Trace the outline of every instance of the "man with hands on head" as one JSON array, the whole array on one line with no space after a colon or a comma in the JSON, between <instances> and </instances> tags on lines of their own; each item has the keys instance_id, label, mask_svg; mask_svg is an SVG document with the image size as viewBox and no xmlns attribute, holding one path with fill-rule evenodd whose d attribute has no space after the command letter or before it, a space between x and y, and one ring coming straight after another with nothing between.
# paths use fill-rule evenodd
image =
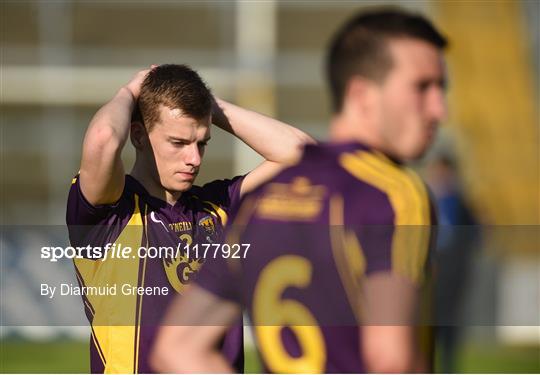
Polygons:
<instances>
[{"instance_id":1,"label":"man with hands on head","mask_svg":"<svg viewBox=\"0 0 540 375\"><path fill-rule=\"evenodd\" d=\"M103 246L112 243L135 249L164 246L185 249L185 245L219 242L231 208L239 201L241 196L255 188L285 165L295 161L300 155L303 144L313 142L312 138L301 131L283 123L215 98L196 72L184 65L155 65L139 73L93 116L84 138L80 171L74 179L69 193L66 218L71 244L79 246ZM182 294L190 280L202 266L204 259L194 259L182 251L152 259L133 252L131 259L108 259L104 262L87 258L74 260L78 282L83 286L126 285L137 287L166 287L170 292L165 295L146 294L125 296L82 295L85 311L93 329L90 343L92 372L132 373L153 371L148 362L148 353L165 309L175 294ZM240 139L266 159L262 164L244 176L210 182L202 186L194 185L211 132L211 122ZM243 370L242 326L236 326L229 330L220 341L219 348L229 363L239 371ZM130 173L126 174L120 155L129 137L136 151L136 161Z\"/></svg>"}]
</instances>

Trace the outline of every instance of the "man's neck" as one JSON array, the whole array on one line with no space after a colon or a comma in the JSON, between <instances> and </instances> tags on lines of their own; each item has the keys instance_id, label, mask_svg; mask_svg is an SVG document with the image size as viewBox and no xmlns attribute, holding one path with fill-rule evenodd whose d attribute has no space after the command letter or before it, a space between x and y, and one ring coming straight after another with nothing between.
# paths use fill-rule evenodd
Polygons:
<instances>
[{"instance_id":1,"label":"man's neck","mask_svg":"<svg viewBox=\"0 0 540 375\"><path fill-rule=\"evenodd\" d=\"M339 114L334 117L331 122L329 132L329 139L333 142L340 142L357 141L371 148L382 151L383 148L376 132L371 130L367 123L363 123L360 119L350 117L345 114Z\"/></svg>"},{"instance_id":2,"label":"man's neck","mask_svg":"<svg viewBox=\"0 0 540 375\"><path fill-rule=\"evenodd\" d=\"M166 202L171 205L175 204L181 196L182 192L171 192L167 190L160 184L147 172L136 163L129 174L138 181L146 190L150 195L160 199Z\"/></svg>"}]
</instances>

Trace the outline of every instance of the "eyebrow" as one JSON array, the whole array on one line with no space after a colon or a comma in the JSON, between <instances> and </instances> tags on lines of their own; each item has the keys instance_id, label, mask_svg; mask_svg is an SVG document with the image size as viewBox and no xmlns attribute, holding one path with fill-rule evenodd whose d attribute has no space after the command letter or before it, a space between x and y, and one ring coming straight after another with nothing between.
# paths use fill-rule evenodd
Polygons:
<instances>
[{"instance_id":1,"label":"eyebrow","mask_svg":"<svg viewBox=\"0 0 540 375\"><path fill-rule=\"evenodd\" d=\"M175 141L180 142L191 143L192 141L190 139L174 137L172 136L170 136L168 137L169 141ZM211 138L211 136L209 136L200 141L198 142L208 142Z\"/></svg>"},{"instance_id":2,"label":"eyebrow","mask_svg":"<svg viewBox=\"0 0 540 375\"><path fill-rule=\"evenodd\" d=\"M170 141L183 142L190 143L191 141L191 140L183 138L174 137L170 136L168 136L168 140Z\"/></svg>"}]
</instances>

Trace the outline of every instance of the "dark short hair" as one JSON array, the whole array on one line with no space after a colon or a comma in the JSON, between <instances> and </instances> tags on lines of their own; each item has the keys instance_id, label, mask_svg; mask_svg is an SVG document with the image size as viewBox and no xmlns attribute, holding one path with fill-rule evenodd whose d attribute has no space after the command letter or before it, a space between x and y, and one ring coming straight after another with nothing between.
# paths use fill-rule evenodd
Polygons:
<instances>
[{"instance_id":1,"label":"dark short hair","mask_svg":"<svg viewBox=\"0 0 540 375\"><path fill-rule=\"evenodd\" d=\"M342 27L331 40L326 61L326 71L332 100L333 110L338 113L342 108L344 95L347 83L353 76L358 75L382 83L393 63L387 44L388 40L398 38L411 38L425 41L440 49L444 49L448 42L435 27L422 15L407 12L397 8L379 8L357 14Z\"/></svg>"},{"instance_id":2,"label":"dark short hair","mask_svg":"<svg viewBox=\"0 0 540 375\"><path fill-rule=\"evenodd\" d=\"M213 98L210 90L198 74L187 65L165 64L157 67L150 71L142 84L140 95L138 99L138 104L134 112L133 120L138 121L142 121L149 132L160 119L159 105L167 106L172 109L177 108L181 110L184 114L198 120L203 119L210 115L212 111Z\"/></svg>"}]
</instances>

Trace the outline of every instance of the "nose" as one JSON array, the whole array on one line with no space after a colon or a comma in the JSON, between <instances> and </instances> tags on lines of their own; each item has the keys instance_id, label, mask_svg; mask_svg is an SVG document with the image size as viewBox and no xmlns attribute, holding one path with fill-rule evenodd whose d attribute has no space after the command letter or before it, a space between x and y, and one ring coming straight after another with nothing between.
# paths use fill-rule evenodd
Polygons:
<instances>
[{"instance_id":1,"label":"nose","mask_svg":"<svg viewBox=\"0 0 540 375\"><path fill-rule=\"evenodd\" d=\"M445 120L448 114L445 92L441 87L433 87L428 98L428 115L431 120L438 123Z\"/></svg>"},{"instance_id":2,"label":"nose","mask_svg":"<svg viewBox=\"0 0 540 375\"><path fill-rule=\"evenodd\" d=\"M190 165L197 168L200 166L201 162L201 156L199 148L196 143L193 143L188 146L188 148L185 162L186 162L187 165Z\"/></svg>"}]
</instances>

